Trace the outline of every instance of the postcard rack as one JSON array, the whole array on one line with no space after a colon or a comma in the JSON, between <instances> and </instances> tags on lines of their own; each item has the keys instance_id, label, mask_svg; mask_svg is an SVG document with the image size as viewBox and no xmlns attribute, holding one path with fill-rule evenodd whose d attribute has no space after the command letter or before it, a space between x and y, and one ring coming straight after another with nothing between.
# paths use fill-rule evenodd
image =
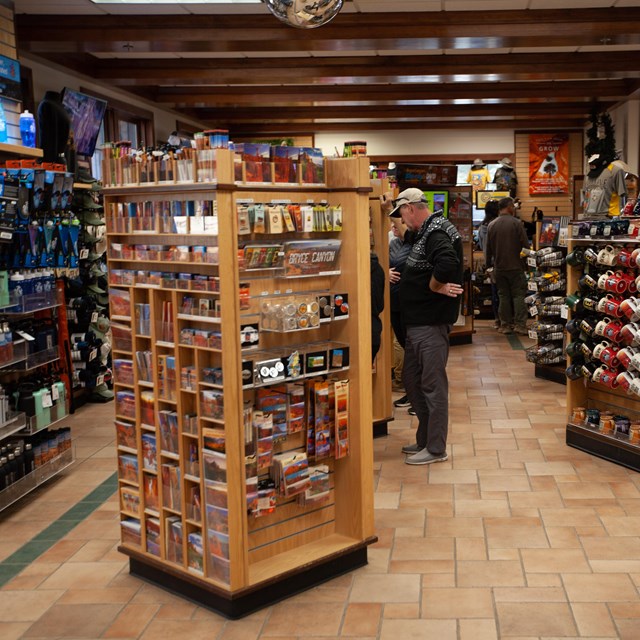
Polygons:
<instances>
[{"instance_id":1,"label":"postcard rack","mask_svg":"<svg viewBox=\"0 0 640 640\"><path fill-rule=\"evenodd\" d=\"M323 184L270 186L234 182L233 154L217 150L217 185L164 185L106 189L104 193L110 261L110 300L114 316L114 374L122 541L119 550L130 557L130 571L230 617L238 617L367 562L367 546L374 541L368 199L368 158L325 159ZM185 260L142 260L170 248ZM141 211L151 212L148 232L132 218ZM313 208L312 221L298 223L301 205Z\"/></svg>"}]
</instances>

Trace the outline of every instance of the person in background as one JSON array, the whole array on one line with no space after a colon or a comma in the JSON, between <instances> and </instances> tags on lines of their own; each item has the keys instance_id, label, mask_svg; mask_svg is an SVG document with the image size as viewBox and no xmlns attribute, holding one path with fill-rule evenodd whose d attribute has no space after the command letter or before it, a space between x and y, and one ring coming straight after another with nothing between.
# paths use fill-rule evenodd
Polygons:
<instances>
[{"instance_id":1,"label":"person in background","mask_svg":"<svg viewBox=\"0 0 640 640\"><path fill-rule=\"evenodd\" d=\"M464 264L462 239L456 228L439 212L433 213L429 210L423 191L410 187L399 194L389 215L393 218L401 217L409 230L415 232L416 236L400 280L400 297L403 321L406 328L405 357L403 376L406 392L419 421L416 433L416 443L402 447L403 453L410 454L404 462L413 465L422 465L445 461L448 457L446 449L448 429L448 381L446 371L449 348L449 333L459 314Z\"/></svg>"},{"instance_id":2,"label":"person in background","mask_svg":"<svg viewBox=\"0 0 640 640\"><path fill-rule=\"evenodd\" d=\"M381 345L382 322L379 317L384 309L384 299L385 277L384 271L375 253L371 252L370 257L371 293L371 316L372 338L372 363L374 362Z\"/></svg>"},{"instance_id":3,"label":"person in background","mask_svg":"<svg viewBox=\"0 0 640 640\"><path fill-rule=\"evenodd\" d=\"M523 224L515 215L514 201L510 196L499 200L499 216L488 225L485 253L487 267L493 267L499 300L500 333L509 334L514 332L520 335L527 335L527 310L524 300L527 294L527 286L525 273L520 255L522 249L530 246Z\"/></svg>"},{"instance_id":4,"label":"person in background","mask_svg":"<svg viewBox=\"0 0 640 640\"><path fill-rule=\"evenodd\" d=\"M490 223L498 217L498 209L499 205L497 200L491 199L486 203L485 210L485 216L478 229L478 245L485 255L485 263L491 282L491 293L492 309L494 317L494 328L498 329L500 327L499 310L499 302L496 284L495 283L495 275L492 268L488 266L486 259L486 240L488 227Z\"/></svg>"},{"instance_id":5,"label":"person in background","mask_svg":"<svg viewBox=\"0 0 640 640\"><path fill-rule=\"evenodd\" d=\"M405 387L402 382L402 372L404 360L404 352L406 331L402 319L400 300L400 282L402 273L412 246L415 234L409 230L400 218L390 218L393 236L389 244L389 254L390 312L390 318L395 338L394 342L398 344L398 357L394 357L394 381L403 392ZM388 213L393 208L392 201L392 193L380 197L385 199L382 207L383 213ZM402 408L411 406L406 394L393 402L394 406Z\"/></svg>"}]
</instances>

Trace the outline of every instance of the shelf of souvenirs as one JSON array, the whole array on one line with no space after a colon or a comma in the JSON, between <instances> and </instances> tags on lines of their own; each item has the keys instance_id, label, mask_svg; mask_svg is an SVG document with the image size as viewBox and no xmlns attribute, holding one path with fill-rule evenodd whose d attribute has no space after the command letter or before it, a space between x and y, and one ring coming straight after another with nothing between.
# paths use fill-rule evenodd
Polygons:
<instances>
[{"instance_id":1,"label":"shelf of souvenirs","mask_svg":"<svg viewBox=\"0 0 640 640\"><path fill-rule=\"evenodd\" d=\"M46 462L37 467L31 472L11 484L0 492L0 511L5 509L50 479L59 474L67 468L72 465L74 460L73 449L69 447Z\"/></svg>"}]
</instances>

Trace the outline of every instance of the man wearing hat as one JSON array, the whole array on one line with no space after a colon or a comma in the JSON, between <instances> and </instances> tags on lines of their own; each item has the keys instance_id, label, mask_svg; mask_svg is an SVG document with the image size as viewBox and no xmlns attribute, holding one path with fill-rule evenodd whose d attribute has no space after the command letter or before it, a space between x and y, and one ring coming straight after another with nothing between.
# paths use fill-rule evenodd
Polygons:
<instances>
[{"instance_id":1,"label":"man wearing hat","mask_svg":"<svg viewBox=\"0 0 640 640\"><path fill-rule=\"evenodd\" d=\"M448 429L448 383L446 371L449 347L449 332L459 313L463 271L463 249L461 237L455 227L440 212L432 213L429 209L423 192L415 187L403 190L394 201L388 193L381 196L382 208L391 217L400 217L409 229L416 234L414 243L407 259L400 282L400 295L402 318L406 329L405 356L403 380L408 398L418 418L418 425L415 444L407 445L402 448L403 453L410 454L405 460L406 464L419 465L441 462L447 459L446 445Z\"/></svg>"},{"instance_id":2,"label":"man wearing hat","mask_svg":"<svg viewBox=\"0 0 640 640\"><path fill-rule=\"evenodd\" d=\"M473 164L468 174L467 183L472 185L473 191L485 190L486 186L490 181L490 174L481 158L476 158L473 162Z\"/></svg>"},{"instance_id":3,"label":"man wearing hat","mask_svg":"<svg viewBox=\"0 0 640 640\"><path fill-rule=\"evenodd\" d=\"M500 166L495 172L493 181L498 191L507 191L512 198L516 197L518 179L510 158L506 157L499 161Z\"/></svg>"}]
</instances>

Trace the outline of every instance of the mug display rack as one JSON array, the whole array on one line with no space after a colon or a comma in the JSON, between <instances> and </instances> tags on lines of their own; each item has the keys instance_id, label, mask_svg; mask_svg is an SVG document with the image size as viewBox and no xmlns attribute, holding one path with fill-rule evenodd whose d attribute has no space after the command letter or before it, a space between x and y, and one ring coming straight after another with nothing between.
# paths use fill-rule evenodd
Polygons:
<instances>
[{"instance_id":1,"label":"mug display rack","mask_svg":"<svg viewBox=\"0 0 640 640\"><path fill-rule=\"evenodd\" d=\"M569 318L566 325L568 366L566 370L568 419L566 435L567 444L630 468L640 471L640 332L640 302L637 289L640 282L640 247L635 219L573 223L567 257L569 294L566 299ZM612 224L616 235L611 233Z\"/></svg>"},{"instance_id":2,"label":"mug display rack","mask_svg":"<svg viewBox=\"0 0 640 640\"><path fill-rule=\"evenodd\" d=\"M218 184L145 186L104 190L109 256L115 255L109 277L113 338L115 403L122 543L119 549L130 557L130 571L232 617L239 617L329 577L366 563L367 546L374 541L373 519L369 240L368 217L368 159L326 159L326 184L311 188L236 185L233 181L234 161L231 151L216 150ZM162 202L165 210L185 211L171 202L194 202L193 215L182 229L200 229L197 212L207 212L213 234L166 234L159 249L153 232L141 231L135 220L119 225L120 213L146 211L148 202ZM304 200L326 203L325 231L306 231L293 220L288 230L257 226L253 202L287 222L284 203ZM216 249L217 261L158 261L158 268L143 261L141 252L187 245ZM246 270L247 258L272 245L281 267Z\"/></svg>"}]
</instances>

